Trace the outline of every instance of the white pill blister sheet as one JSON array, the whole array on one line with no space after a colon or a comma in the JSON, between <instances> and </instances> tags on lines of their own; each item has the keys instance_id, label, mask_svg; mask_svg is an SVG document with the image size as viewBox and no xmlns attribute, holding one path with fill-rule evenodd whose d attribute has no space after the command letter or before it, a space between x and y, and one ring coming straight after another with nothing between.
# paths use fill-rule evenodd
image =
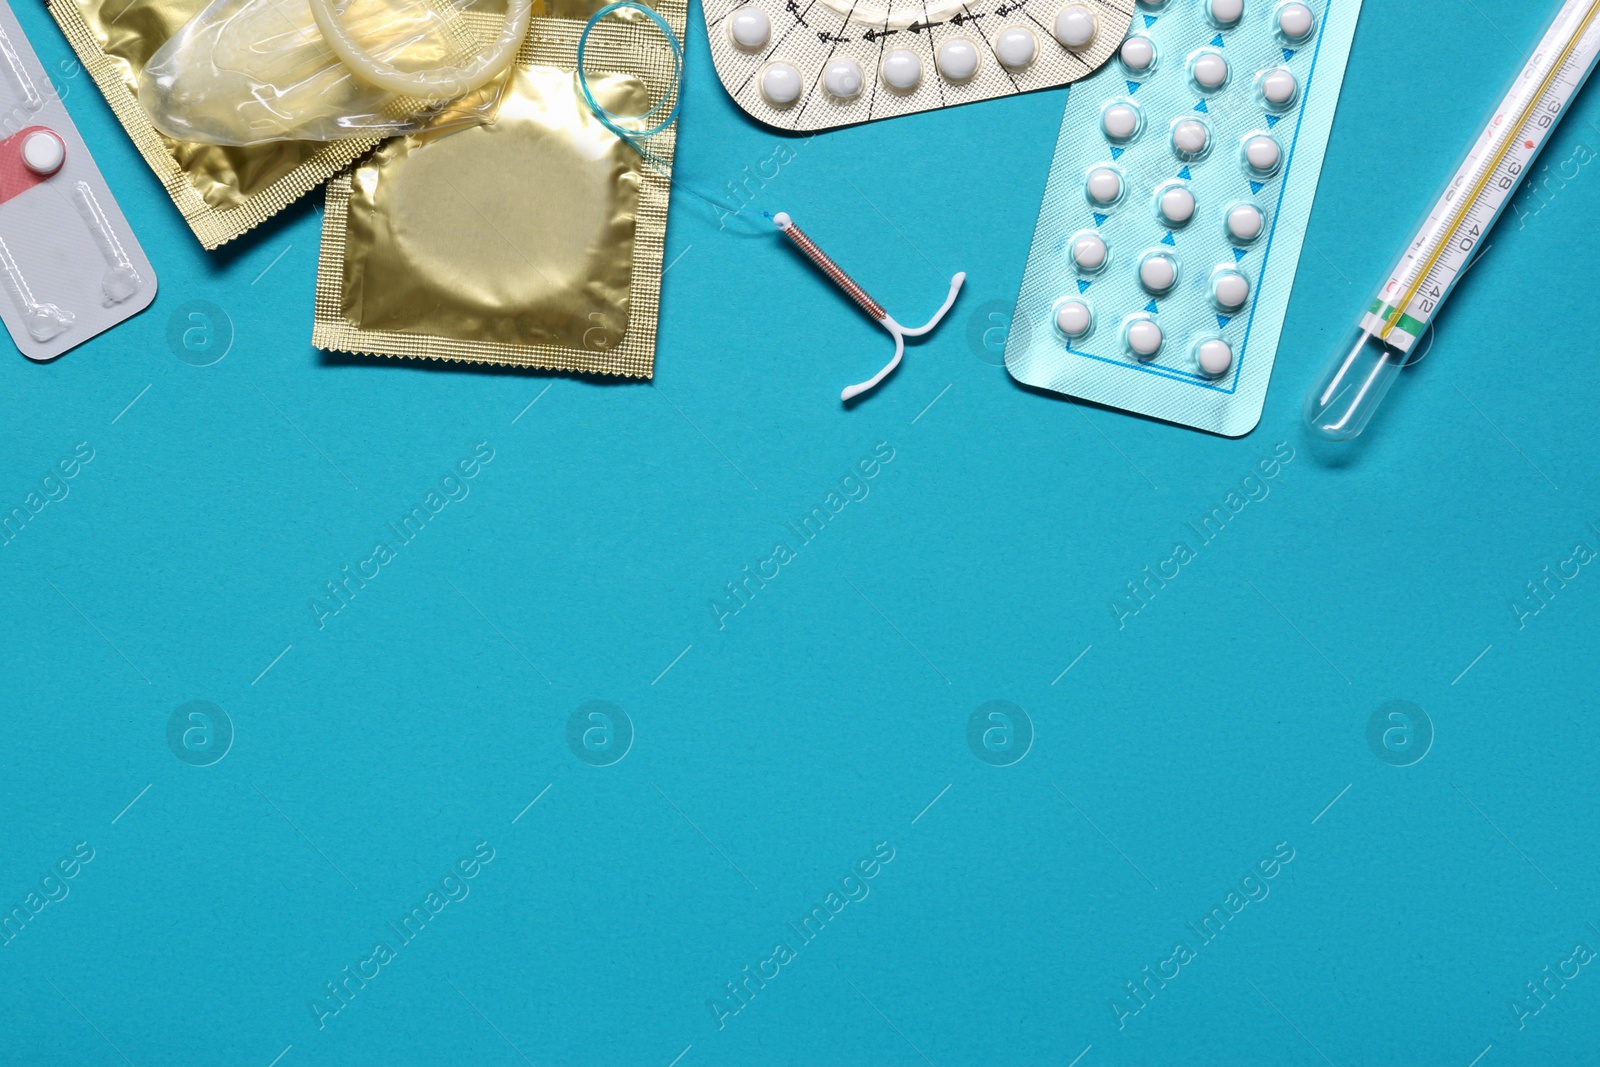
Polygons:
<instances>
[{"instance_id":1,"label":"white pill blister sheet","mask_svg":"<svg viewBox=\"0 0 1600 1067\"><path fill-rule=\"evenodd\" d=\"M0 290L0 317L21 353L36 362L51 359L146 308L156 295L156 276L9 6L0 2Z\"/></svg>"},{"instance_id":2,"label":"white pill blister sheet","mask_svg":"<svg viewBox=\"0 0 1600 1067\"><path fill-rule=\"evenodd\" d=\"M1064 85L1088 76L1108 62L1130 26L1135 0L724 0L710 0L704 10L713 63L723 86L741 108L760 121L784 130L814 131Z\"/></svg>"},{"instance_id":3,"label":"white pill blister sheet","mask_svg":"<svg viewBox=\"0 0 1600 1067\"><path fill-rule=\"evenodd\" d=\"M1071 89L1007 345L1007 369L1025 384L1229 436L1243 436L1259 422L1361 0L1140 0L1132 28L1106 69Z\"/></svg>"}]
</instances>

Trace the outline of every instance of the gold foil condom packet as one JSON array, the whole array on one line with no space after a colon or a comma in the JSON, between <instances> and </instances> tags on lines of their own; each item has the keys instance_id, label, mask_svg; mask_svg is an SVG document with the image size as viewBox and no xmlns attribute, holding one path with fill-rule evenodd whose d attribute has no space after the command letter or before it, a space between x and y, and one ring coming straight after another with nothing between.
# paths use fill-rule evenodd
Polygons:
<instances>
[{"instance_id":1,"label":"gold foil condom packet","mask_svg":"<svg viewBox=\"0 0 1600 1067\"><path fill-rule=\"evenodd\" d=\"M352 171L329 183L319 263L313 344L320 348L365 354L500 364L645 378L652 374L670 177L643 162L637 150L603 126L583 101L574 69L583 20L536 18L492 125L391 140ZM601 106L616 115L638 114L676 92L672 54L654 24L604 19L591 31L586 49L590 86ZM675 128L653 137L649 151L665 166L671 166ZM687 7L677 0L656 8L681 36Z\"/></svg>"},{"instance_id":2,"label":"gold foil condom packet","mask_svg":"<svg viewBox=\"0 0 1600 1067\"><path fill-rule=\"evenodd\" d=\"M329 141L281 141L243 146L204 144L175 140L158 132L138 95L141 73L154 54L207 6L207 0L48 0L48 8L106 101L204 248L213 249L253 228L326 181L379 143L377 137L355 137ZM465 16L452 23L464 51L487 32L492 35L499 20Z\"/></svg>"}]
</instances>

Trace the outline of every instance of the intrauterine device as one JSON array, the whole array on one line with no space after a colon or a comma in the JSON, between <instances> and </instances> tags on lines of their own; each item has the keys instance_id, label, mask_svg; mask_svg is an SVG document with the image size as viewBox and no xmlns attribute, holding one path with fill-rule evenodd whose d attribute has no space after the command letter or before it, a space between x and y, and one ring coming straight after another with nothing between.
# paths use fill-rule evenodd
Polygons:
<instances>
[{"instance_id":1,"label":"intrauterine device","mask_svg":"<svg viewBox=\"0 0 1600 1067\"><path fill-rule=\"evenodd\" d=\"M841 393L841 400L846 402L876 387L897 367L903 358L905 338L927 334L936 327L952 306L966 277L965 272L959 272L952 277L946 298L934 315L923 326L912 328L904 327L891 316L808 237L793 222L788 213L780 212L772 218L776 227L864 311L888 332L894 340L895 351L891 360L869 380L846 387Z\"/></svg>"},{"instance_id":2,"label":"intrauterine device","mask_svg":"<svg viewBox=\"0 0 1600 1067\"><path fill-rule=\"evenodd\" d=\"M36 361L49 360L146 308L156 294L156 276L8 5L0 4L0 289L0 317L23 356Z\"/></svg>"},{"instance_id":3,"label":"intrauterine device","mask_svg":"<svg viewBox=\"0 0 1600 1067\"><path fill-rule=\"evenodd\" d=\"M1600 58L1600 0L1565 0L1531 58L1495 110L1452 179L1408 245L1400 261L1358 321L1352 343L1343 344L1305 397L1305 416L1313 431L1330 440L1349 440L1360 434L1389 390L1412 349L1471 262L1484 237L1511 200L1552 131Z\"/></svg>"},{"instance_id":4,"label":"intrauterine device","mask_svg":"<svg viewBox=\"0 0 1600 1067\"><path fill-rule=\"evenodd\" d=\"M1068 84L1090 75L1110 58L1128 29L1134 0L927 0L896 4L894 0L711 0L704 9L713 63L724 88L742 109L765 124L784 129L814 131Z\"/></svg>"}]
</instances>

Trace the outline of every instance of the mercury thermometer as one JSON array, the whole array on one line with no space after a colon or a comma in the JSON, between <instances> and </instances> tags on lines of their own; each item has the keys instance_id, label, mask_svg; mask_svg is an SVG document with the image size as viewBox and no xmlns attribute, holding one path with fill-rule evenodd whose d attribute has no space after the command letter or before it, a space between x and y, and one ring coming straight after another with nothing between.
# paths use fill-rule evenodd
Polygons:
<instances>
[{"instance_id":1,"label":"mercury thermometer","mask_svg":"<svg viewBox=\"0 0 1600 1067\"><path fill-rule=\"evenodd\" d=\"M1350 440L1361 433L1384 398L1415 345L1468 266L1477 247L1512 198L1549 135L1593 69L1600 54L1600 0L1565 0L1532 56L1516 78L1390 276L1359 320L1353 344L1340 348L1305 398L1305 416L1312 431L1329 440Z\"/></svg>"}]
</instances>

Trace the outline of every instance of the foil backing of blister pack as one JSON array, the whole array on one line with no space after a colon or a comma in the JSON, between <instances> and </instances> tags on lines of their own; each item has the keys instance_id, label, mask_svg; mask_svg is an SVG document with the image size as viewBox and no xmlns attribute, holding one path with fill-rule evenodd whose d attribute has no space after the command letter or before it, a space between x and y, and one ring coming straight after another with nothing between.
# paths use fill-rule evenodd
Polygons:
<instances>
[{"instance_id":1,"label":"foil backing of blister pack","mask_svg":"<svg viewBox=\"0 0 1600 1067\"><path fill-rule=\"evenodd\" d=\"M1207 16L1209 0L1142 1L1132 35L1150 42L1158 59L1149 71L1131 71L1121 56L1070 92L1007 343L1006 368L1024 384L1228 436L1243 436L1259 423L1360 7L1360 0L1247 1L1237 25L1220 26ZM1179 226L1161 218L1157 193L1180 186L1192 194L1193 216ZM1309 8L1314 28L1303 40L1285 39L1278 20L1289 6ZM1176 270L1171 289L1153 292L1139 272L1146 257L1162 258ZM1086 179L1108 172L1121 176L1123 195L1111 206L1094 201ZM1266 75L1281 70L1292 73L1298 92L1291 102L1274 104L1265 96ZM1092 326L1084 333L1064 333L1056 314L1066 301L1090 309ZM1140 125L1132 138L1110 136L1107 111L1118 105L1134 109ZM1197 66L1205 56L1225 58L1228 81L1212 90L1197 83ZM1254 172L1246 148L1255 141L1277 149L1277 166L1270 174ZM1197 158L1178 151L1185 122L1207 130L1206 148ZM1261 221L1260 232L1246 241L1228 228L1232 211L1241 208ZM1218 282L1248 286L1247 303L1234 308L1218 304ZM1091 271L1073 257L1083 237L1107 262ZM1203 345L1219 342L1231 353L1226 365L1201 357ZM1138 353L1155 335L1153 323L1162 341L1154 355ZM1216 67L1212 57L1198 75Z\"/></svg>"}]
</instances>

